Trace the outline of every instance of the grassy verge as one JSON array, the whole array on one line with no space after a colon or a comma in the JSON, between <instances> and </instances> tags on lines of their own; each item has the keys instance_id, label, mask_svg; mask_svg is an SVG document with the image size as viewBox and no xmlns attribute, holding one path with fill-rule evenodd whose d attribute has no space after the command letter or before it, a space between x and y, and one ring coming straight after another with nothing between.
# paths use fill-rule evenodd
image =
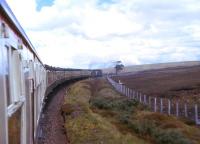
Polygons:
<instances>
[{"instance_id":1,"label":"grassy verge","mask_svg":"<svg viewBox=\"0 0 200 144\"><path fill-rule=\"evenodd\" d=\"M65 103L62 108L62 111L65 117L66 121L65 126L67 130L68 136L72 144L149 144L153 143L160 144L188 144L192 143L196 144L200 142L200 130L195 127L187 125L181 121L173 117L159 114L160 113L153 113L148 111L148 108L140 104L136 101L127 99L115 92L106 81L105 79L100 79L96 80L88 80L77 83L71 86L69 90L65 99Z\"/></svg>"}]
</instances>

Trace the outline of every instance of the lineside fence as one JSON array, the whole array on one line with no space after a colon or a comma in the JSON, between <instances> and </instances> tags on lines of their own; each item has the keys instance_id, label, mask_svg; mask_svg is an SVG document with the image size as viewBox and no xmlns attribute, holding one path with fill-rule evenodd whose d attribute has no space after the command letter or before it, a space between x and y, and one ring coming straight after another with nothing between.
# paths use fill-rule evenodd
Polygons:
<instances>
[{"instance_id":1,"label":"lineside fence","mask_svg":"<svg viewBox=\"0 0 200 144\"><path fill-rule=\"evenodd\" d=\"M139 92L129 88L123 84L122 83L118 83L112 79L113 78L107 76L107 79L110 83L115 89L117 91L123 95L124 95L130 99L134 99L145 105L146 105L154 112L159 112L164 114L173 115L177 117L182 117L195 121L196 125L200 125L200 105L198 108L198 104L194 104L186 103L179 101L172 100L165 98L156 97L148 96Z\"/></svg>"}]
</instances>

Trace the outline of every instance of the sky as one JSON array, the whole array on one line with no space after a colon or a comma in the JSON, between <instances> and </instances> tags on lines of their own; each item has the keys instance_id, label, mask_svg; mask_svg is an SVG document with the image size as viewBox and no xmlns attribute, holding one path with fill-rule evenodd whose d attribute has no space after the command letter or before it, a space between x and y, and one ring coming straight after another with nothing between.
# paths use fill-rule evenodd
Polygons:
<instances>
[{"instance_id":1,"label":"sky","mask_svg":"<svg viewBox=\"0 0 200 144\"><path fill-rule=\"evenodd\" d=\"M133 65L185 61L193 61L200 60L200 0L19 0L6 0L11 8L33 44L43 63L55 66L77 68L100 68L112 66L115 61L121 60L124 65Z\"/></svg>"}]
</instances>

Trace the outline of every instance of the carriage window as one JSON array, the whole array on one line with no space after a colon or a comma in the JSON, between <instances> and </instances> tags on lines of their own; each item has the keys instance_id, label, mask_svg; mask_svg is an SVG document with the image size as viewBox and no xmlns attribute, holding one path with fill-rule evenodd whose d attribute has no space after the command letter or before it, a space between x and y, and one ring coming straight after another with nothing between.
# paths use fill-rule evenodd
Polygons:
<instances>
[{"instance_id":1,"label":"carriage window","mask_svg":"<svg viewBox=\"0 0 200 144\"><path fill-rule=\"evenodd\" d=\"M12 80L13 85L13 89L14 91L13 96L14 94L14 100L17 101L18 101L19 97L20 95L21 97L21 88L22 90L21 85L21 68L20 59L18 51L13 48L12 47L11 55L12 59L11 57L12 61L11 63L12 65L12 76L13 82Z\"/></svg>"},{"instance_id":2,"label":"carriage window","mask_svg":"<svg viewBox=\"0 0 200 144\"><path fill-rule=\"evenodd\" d=\"M6 46L7 48L7 62L6 60L7 68L6 78L7 96L7 104L8 106L14 103L15 102L19 101L19 97L24 93L22 93L23 89L22 85L21 80L23 77L21 72L22 67L21 64L21 60L18 52L15 48Z\"/></svg>"},{"instance_id":3,"label":"carriage window","mask_svg":"<svg viewBox=\"0 0 200 144\"><path fill-rule=\"evenodd\" d=\"M22 111L21 113L21 108L20 108L10 117L9 118L8 124L9 140L9 144L20 144L21 142L21 117Z\"/></svg>"},{"instance_id":4,"label":"carriage window","mask_svg":"<svg viewBox=\"0 0 200 144\"><path fill-rule=\"evenodd\" d=\"M5 60L6 72L5 70L6 82L6 86L7 100L7 106L8 106L12 103L11 98L10 91L9 86L10 88L9 78L10 80L9 75L9 49L10 48L6 47L6 54L5 54L7 58Z\"/></svg>"},{"instance_id":5,"label":"carriage window","mask_svg":"<svg viewBox=\"0 0 200 144\"><path fill-rule=\"evenodd\" d=\"M5 23L1 23L1 28L0 29L1 33L1 37L4 38L8 38L9 37L8 30L8 29Z\"/></svg>"}]
</instances>

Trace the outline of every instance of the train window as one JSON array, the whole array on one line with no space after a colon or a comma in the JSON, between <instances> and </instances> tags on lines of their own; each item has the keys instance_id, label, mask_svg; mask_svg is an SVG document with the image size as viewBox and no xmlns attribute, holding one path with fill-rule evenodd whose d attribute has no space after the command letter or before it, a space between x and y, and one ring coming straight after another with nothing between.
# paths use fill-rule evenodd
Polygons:
<instances>
[{"instance_id":1,"label":"train window","mask_svg":"<svg viewBox=\"0 0 200 144\"><path fill-rule=\"evenodd\" d=\"M18 49L23 49L23 43L21 39L18 39Z\"/></svg>"},{"instance_id":2,"label":"train window","mask_svg":"<svg viewBox=\"0 0 200 144\"><path fill-rule=\"evenodd\" d=\"M25 96L25 82L24 73L23 68L24 70L22 62L22 58L21 54L18 54L18 58L19 66L18 64L20 77L21 78L20 81L21 81L20 88L21 88L20 91L20 96Z\"/></svg>"},{"instance_id":3,"label":"train window","mask_svg":"<svg viewBox=\"0 0 200 144\"><path fill-rule=\"evenodd\" d=\"M22 90L21 85L21 68L20 59L18 51L13 48L12 49L12 63L13 71L12 69L13 81L14 96L14 100L17 101L18 101L19 97L20 95L21 97L21 88Z\"/></svg>"},{"instance_id":4,"label":"train window","mask_svg":"<svg viewBox=\"0 0 200 144\"><path fill-rule=\"evenodd\" d=\"M21 142L21 118L22 112L20 111L22 111L20 107L10 118L9 116L8 122L8 126L9 140L9 144L20 144Z\"/></svg>"},{"instance_id":5,"label":"train window","mask_svg":"<svg viewBox=\"0 0 200 144\"><path fill-rule=\"evenodd\" d=\"M8 38L9 36L8 29L5 23L3 22L2 21L0 29L1 37L4 38Z\"/></svg>"},{"instance_id":6,"label":"train window","mask_svg":"<svg viewBox=\"0 0 200 144\"><path fill-rule=\"evenodd\" d=\"M6 47L6 58L7 56L5 63L6 69L5 73L6 81L6 86L7 100L7 106L9 106L12 102L11 96L10 93L10 88L9 90L10 86L9 79L10 79L9 74L9 49L10 48Z\"/></svg>"},{"instance_id":7,"label":"train window","mask_svg":"<svg viewBox=\"0 0 200 144\"><path fill-rule=\"evenodd\" d=\"M21 69L22 69L20 57L18 52L15 48L11 47L7 47L8 58L8 62L9 68L8 66L9 76L8 75L6 79L8 80L6 82L8 86L7 85L8 89L10 86L10 91L7 96L7 104L9 105L14 103L15 102L19 101L19 98L22 94L22 82L21 84L22 76Z\"/></svg>"}]
</instances>

